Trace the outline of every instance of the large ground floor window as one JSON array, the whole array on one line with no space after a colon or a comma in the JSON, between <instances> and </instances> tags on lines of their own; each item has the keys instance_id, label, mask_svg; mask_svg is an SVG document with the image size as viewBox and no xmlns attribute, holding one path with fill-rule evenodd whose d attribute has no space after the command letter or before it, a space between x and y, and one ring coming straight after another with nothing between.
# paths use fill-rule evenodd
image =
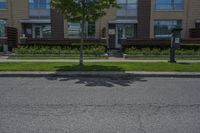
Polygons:
<instances>
[{"instance_id":1,"label":"large ground floor window","mask_svg":"<svg viewBox=\"0 0 200 133\"><path fill-rule=\"evenodd\" d=\"M7 25L7 21L2 19L0 19L0 37L4 37L5 35L5 28Z\"/></svg>"},{"instance_id":2,"label":"large ground floor window","mask_svg":"<svg viewBox=\"0 0 200 133\"><path fill-rule=\"evenodd\" d=\"M180 20L155 20L154 23L154 36L157 38L167 38L171 36L171 30L174 28L181 28L182 26L182 21Z\"/></svg>"},{"instance_id":3,"label":"large ground floor window","mask_svg":"<svg viewBox=\"0 0 200 133\"><path fill-rule=\"evenodd\" d=\"M23 35L24 33L26 37L31 38L51 38L51 24L23 24L22 26L23 26L24 32Z\"/></svg>"},{"instance_id":4,"label":"large ground floor window","mask_svg":"<svg viewBox=\"0 0 200 133\"><path fill-rule=\"evenodd\" d=\"M81 37L81 24L78 22L69 22L67 26L68 26L67 29L67 33L68 37L77 38ZM85 34L85 37L88 38L95 38L95 28L96 30L95 22L87 22L85 25L85 32L84 30Z\"/></svg>"}]
</instances>

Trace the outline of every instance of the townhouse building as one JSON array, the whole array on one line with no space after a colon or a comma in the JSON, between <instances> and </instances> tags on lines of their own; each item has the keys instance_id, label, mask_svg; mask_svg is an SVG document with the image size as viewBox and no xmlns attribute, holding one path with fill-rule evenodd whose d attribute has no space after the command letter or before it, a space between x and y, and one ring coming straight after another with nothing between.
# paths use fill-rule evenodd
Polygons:
<instances>
[{"instance_id":1,"label":"townhouse building","mask_svg":"<svg viewBox=\"0 0 200 133\"><path fill-rule=\"evenodd\" d=\"M171 29L176 27L183 28L182 37L185 38L200 37L200 36L193 36L190 31L193 30L200 29L200 0L117 0L117 3L122 7L118 9L114 8L108 9L106 15L95 22L87 22L85 29L86 29L85 33L87 38L96 38L100 39L103 38L108 39L109 45L114 48L120 48L121 44L120 43L122 39L151 39L149 38L162 39L169 38L171 34ZM63 15L56 10L50 10L50 0L0 0L0 36L5 35L4 30L5 26L17 27L19 35L20 36L24 35L29 38L51 38L55 39L74 38L80 38L80 23L74 22L69 22L65 19ZM200 32L195 33L200 35Z\"/></svg>"},{"instance_id":2,"label":"townhouse building","mask_svg":"<svg viewBox=\"0 0 200 133\"><path fill-rule=\"evenodd\" d=\"M5 26L14 27L18 29L18 36L22 36L22 34L24 34L29 38L50 38L51 36L51 21L50 4L50 0L0 0L0 36L4 36L5 34Z\"/></svg>"},{"instance_id":3,"label":"townhouse building","mask_svg":"<svg viewBox=\"0 0 200 133\"><path fill-rule=\"evenodd\" d=\"M190 35L190 30L192 29L194 30L200 28L200 0L117 0L118 4L122 7L119 9L114 8L107 10L107 15L101 18L95 22L90 22L86 25L86 29L87 37L92 38L109 38L109 45L114 48L119 48L121 47L120 43L121 39L151 39L149 38L164 39L171 37L171 28L183 28L182 35L183 38L190 38L194 37ZM57 13L52 13L52 34L54 34L55 38L59 37L66 38L75 38L79 37L80 33L80 23L67 22L67 20L64 20L62 16ZM199 35L195 37L200 37Z\"/></svg>"}]
</instances>

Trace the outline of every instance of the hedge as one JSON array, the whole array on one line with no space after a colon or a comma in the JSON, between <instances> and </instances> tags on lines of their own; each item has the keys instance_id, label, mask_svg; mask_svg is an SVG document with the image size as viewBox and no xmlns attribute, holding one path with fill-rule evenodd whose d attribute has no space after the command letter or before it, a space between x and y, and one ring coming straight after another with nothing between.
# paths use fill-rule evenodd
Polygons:
<instances>
[{"instance_id":1,"label":"hedge","mask_svg":"<svg viewBox=\"0 0 200 133\"><path fill-rule=\"evenodd\" d=\"M67 55L75 55L80 53L80 52L79 48L73 48L68 46L64 47L58 46L21 46L17 48L15 52L17 53L15 54L34 54L32 55L37 54L53 54L64 55L62 54ZM84 54L93 55L101 55L105 53L106 51L105 47L103 46L89 46L91 47L84 46Z\"/></svg>"},{"instance_id":2,"label":"hedge","mask_svg":"<svg viewBox=\"0 0 200 133\"><path fill-rule=\"evenodd\" d=\"M124 52L125 54L130 55L169 55L169 49L164 49L154 48L150 49L152 48L139 48L141 49L134 47L130 47L132 48L126 48ZM198 49L177 49L176 51L176 55L191 55L200 56L200 48Z\"/></svg>"}]
</instances>

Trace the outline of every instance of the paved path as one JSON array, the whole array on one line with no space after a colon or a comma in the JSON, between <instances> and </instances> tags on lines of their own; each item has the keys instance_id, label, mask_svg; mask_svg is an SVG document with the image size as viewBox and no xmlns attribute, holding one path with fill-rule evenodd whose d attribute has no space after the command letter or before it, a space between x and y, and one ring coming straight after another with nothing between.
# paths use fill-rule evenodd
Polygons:
<instances>
[{"instance_id":1,"label":"paved path","mask_svg":"<svg viewBox=\"0 0 200 133\"><path fill-rule=\"evenodd\" d=\"M116 77L109 78L98 78L64 77L60 78L56 77L32 78L0 78L0 132L5 133L199 133L200 131L200 78L169 78L121 77Z\"/></svg>"},{"instance_id":2,"label":"paved path","mask_svg":"<svg viewBox=\"0 0 200 133\"><path fill-rule=\"evenodd\" d=\"M79 62L79 60L75 60L63 59L51 59L37 60L33 59L35 60L23 60L7 59L0 59L0 62ZM84 60L84 62L169 62L166 60L128 60L122 59L116 60L117 59L110 60L112 59L107 60L103 59L96 59L94 60ZM199 64L200 60L179 60L176 62L184 63L182 62L189 63L193 63L198 62Z\"/></svg>"}]
</instances>

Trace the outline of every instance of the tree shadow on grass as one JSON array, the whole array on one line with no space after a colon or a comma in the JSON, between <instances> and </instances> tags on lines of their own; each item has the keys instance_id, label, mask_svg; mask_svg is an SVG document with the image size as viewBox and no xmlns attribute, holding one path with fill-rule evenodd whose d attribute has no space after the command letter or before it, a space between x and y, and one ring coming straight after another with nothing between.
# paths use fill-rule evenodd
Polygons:
<instances>
[{"instance_id":1,"label":"tree shadow on grass","mask_svg":"<svg viewBox=\"0 0 200 133\"><path fill-rule=\"evenodd\" d=\"M90 87L94 87L98 86L102 87L106 87L125 86L123 87L130 86L135 82L146 82L146 81L143 77L139 76L133 76L135 75L125 73L125 72L122 68L115 66L109 66L93 65L80 67L79 65L73 65L71 66L63 66L58 68L57 74L58 74L64 71L76 71L76 74L70 74L63 76L56 76L54 75L46 77L49 80L56 80L62 82L66 82L71 80L76 82L74 83L77 84L81 84ZM82 71L89 73L87 74L81 74ZM92 73L94 72L98 72L98 74ZM121 72L116 74L115 72ZM77 73L81 72L80 73L80 74Z\"/></svg>"},{"instance_id":2,"label":"tree shadow on grass","mask_svg":"<svg viewBox=\"0 0 200 133\"><path fill-rule=\"evenodd\" d=\"M179 62L176 64L186 65L190 65L192 63L183 62Z\"/></svg>"}]
</instances>

